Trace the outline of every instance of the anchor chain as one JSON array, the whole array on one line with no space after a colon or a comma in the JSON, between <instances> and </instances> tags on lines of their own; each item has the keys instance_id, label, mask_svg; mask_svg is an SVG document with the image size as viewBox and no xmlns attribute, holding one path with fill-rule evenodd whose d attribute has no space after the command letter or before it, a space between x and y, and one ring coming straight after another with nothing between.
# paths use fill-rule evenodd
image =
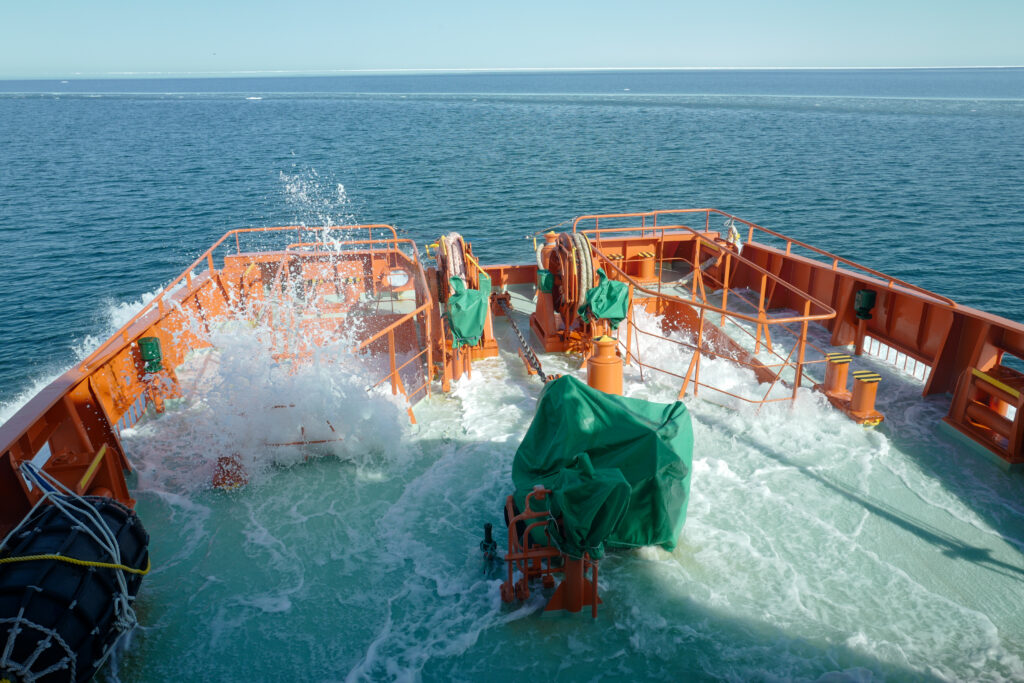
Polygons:
<instances>
[{"instance_id":1,"label":"anchor chain","mask_svg":"<svg viewBox=\"0 0 1024 683\"><path fill-rule=\"evenodd\" d=\"M551 378L544 373L540 361L515 322L511 315L511 307L506 298L501 296L496 296L495 299L504 311L507 319L519 340L523 355L526 360L535 371L545 384Z\"/></svg>"}]
</instances>

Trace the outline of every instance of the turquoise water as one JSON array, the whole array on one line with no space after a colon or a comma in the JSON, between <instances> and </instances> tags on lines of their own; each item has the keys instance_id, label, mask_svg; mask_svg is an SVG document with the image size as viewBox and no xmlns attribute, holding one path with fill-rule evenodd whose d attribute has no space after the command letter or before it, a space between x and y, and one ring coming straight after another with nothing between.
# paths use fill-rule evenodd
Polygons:
<instances>
[{"instance_id":1,"label":"turquoise water","mask_svg":"<svg viewBox=\"0 0 1024 683\"><path fill-rule=\"evenodd\" d=\"M142 627L105 677L125 680L517 679L557 672L565 679L628 678L1013 680L1023 678L1024 484L974 455L939 429L943 399L919 401L920 384L885 369L884 427L863 431L807 393L794 408L753 413L691 399L697 437L693 501L678 549L613 554L602 566L603 609L599 620L541 616L542 596L517 609L500 605L497 575L483 566L477 548L483 522L499 522L513 454L533 412L537 383L525 377L507 329L500 329L504 354L477 365L473 379L417 408L417 430L389 398L365 395L365 380L337 349L318 365L293 375L272 365L258 337L224 330L213 355L192 360L193 390L182 407L127 434L140 513L154 537L154 569L139 598ZM585 212L714 205L987 310L1024 321L1020 257L1024 241L1024 71L648 74L200 81L2 84L0 100L0 249L6 267L0 295L0 418L103 338L228 228L287 223L391 222L422 244L448 229L463 232L486 262L528 261L530 245L522 236ZM314 454L266 449L301 422L310 429L345 414L344 442ZM229 496L206 489L215 455L242 445L251 462L253 485ZM626 393L669 401L679 387L631 376ZM722 383L753 387L753 380L725 365L709 370ZM266 412L283 397L299 406L291 417ZM689 360L652 347L665 365L686 367ZM545 368L573 371L565 359L549 358Z\"/></svg>"}]
</instances>

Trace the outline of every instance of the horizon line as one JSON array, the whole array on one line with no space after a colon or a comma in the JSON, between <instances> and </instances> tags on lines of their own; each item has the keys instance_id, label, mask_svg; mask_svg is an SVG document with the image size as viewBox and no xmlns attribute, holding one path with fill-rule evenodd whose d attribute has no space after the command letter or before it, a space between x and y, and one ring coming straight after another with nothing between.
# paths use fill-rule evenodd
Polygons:
<instances>
[{"instance_id":1,"label":"horizon line","mask_svg":"<svg viewBox=\"0 0 1024 683\"><path fill-rule=\"evenodd\" d=\"M695 71L827 71L850 70L957 70L980 69L1022 69L1024 65L958 65L904 66L894 65L890 66L692 66L580 67L481 67L459 68L368 68L362 69L258 70L202 71L121 71L99 72L65 72L58 74L19 76L0 76L0 80L61 80L114 77L199 77L232 76L299 76L417 74L504 73L583 72Z\"/></svg>"}]
</instances>

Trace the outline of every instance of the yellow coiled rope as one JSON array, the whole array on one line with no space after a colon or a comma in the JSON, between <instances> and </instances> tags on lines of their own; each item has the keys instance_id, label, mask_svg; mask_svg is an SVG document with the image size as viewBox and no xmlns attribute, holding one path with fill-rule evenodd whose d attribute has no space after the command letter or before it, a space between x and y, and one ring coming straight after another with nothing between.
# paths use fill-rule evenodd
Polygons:
<instances>
[{"instance_id":1,"label":"yellow coiled rope","mask_svg":"<svg viewBox=\"0 0 1024 683\"><path fill-rule=\"evenodd\" d=\"M45 560L56 560L79 566L94 567L109 569L116 569L133 574L144 575L148 574L151 569L151 562L147 555L147 564L145 569L137 569L119 564L95 561L88 561L70 557L53 554L40 554L15 557L0 558L0 565L19 562Z\"/></svg>"}]
</instances>

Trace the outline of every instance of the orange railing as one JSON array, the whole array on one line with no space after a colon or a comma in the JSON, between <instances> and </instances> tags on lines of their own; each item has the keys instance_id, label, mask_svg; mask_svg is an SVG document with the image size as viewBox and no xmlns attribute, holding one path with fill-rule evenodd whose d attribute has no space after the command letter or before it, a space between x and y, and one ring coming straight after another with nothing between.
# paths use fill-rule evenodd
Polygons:
<instances>
[{"instance_id":1,"label":"orange railing","mask_svg":"<svg viewBox=\"0 0 1024 683\"><path fill-rule=\"evenodd\" d=\"M120 443L119 431L136 423L151 405L161 410L163 400L177 390L173 369L182 363L187 352L210 344L205 338L214 319L230 313L238 302L239 291L215 262L215 254L270 254L275 261L274 251L243 251L243 238L292 232L324 235L333 230L349 235L365 229L373 250L387 251L410 245L419 301L414 311L392 322L355 350L367 352L374 341L386 336L390 370L380 382L391 380L393 390L404 389L401 373L419 358L427 361L422 375L427 378L431 362L429 338L432 323L428 314L430 296L412 241L400 239L390 225L311 227L298 226L241 229L227 232L98 348L35 396L0 428L0 500L0 525L26 511L38 494L27 487L16 470L22 461L34 459L83 494L94 490L132 505L121 471L130 468ZM145 335L159 338L163 349L165 372L147 373L136 341ZM396 336L410 335L404 326L417 323L424 341L421 352L400 364L396 362ZM428 379L410 390L410 399L430 390ZM373 238L383 232L383 239Z\"/></svg>"},{"instance_id":2,"label":"orange railing","mask_svg":"<svg viewBox=\"0 0 1024 683\"><path fill-rule=\"evenodd\" d=\"M573 231L592 221L595 228L581 230L593 239L592 244L603 265L611 269L613 276L630 284L632 294L641 293L654 302L655 312L671 311L675 316L692 317L683 324L694 331L694 343L656 334L637 326L631 311L628 319L624 349L627 362L635 362L641 367L682 379L680 398L691 385L695 394L703 387L749 403L760 404L794 399L804 378L814 379L806 374L806 366L825 362L806 358L808 324L833 319L836 314L834 309L715 241L708 230L709 214L704 210L676 210L582 216L573 221ZM604 243L611 240L631 237L656 238L659 248L664 248L666 236L683 236L694 245L688 260L691 266L690 297L686 299L665 292L662 287L663 273L659 272L655 289L642 285L604 251ZM709 384L700 380L701 359L705 356L722 357L754 371L760 381L769 383L768 390L760 397L743 396ZM693 353L685 375L644 363L633 348L632 337L634 333L673 343ZM769 318L766 309L766 292L769 284L786 289L802 302L802 311L796 315ZM755 275L760 281L759 299L756 303L731 286L731 278L740 267ZM705 230L701 232L682 224L657 224L659 215L705 212ZM752 355L727 338L721 330L728 321L755 341ZM796 338L786 357L776 352L771 329L781 329ZM791 396L769 399L773 388L782 380L787 369L793 372ZM722 279L715 278L702 268L701 256L709 253L720 262ZM625 219L639 218L641 225L600 228L601 219L618 223ZM757 311L753 314L729 309L730 294ZM778 361L773 363L763 363L755 357L763 348ZM668 258L681 260L677 251L670 257L663 253L655 255L660 269ZM708 289L721 291L721 304L709 301ZM708 320L709 314L718 317L718 327ZM756 331L752 334L741 322L753 326ZM800 325L798 333L788 326L794 324Z\"/></svg>"},{"instance_id":3,"label":"orange railing","mask_svg":"<svg viewBox=\"0 0 1024 683\"><path fill-rule=\"evenodd\" d=\"M386 224L368 224L370 225L313 227L299 226L289 226L234 229L225 234L203 253L178 276L167 285L160 292L103 344L78 364L79 369L88 370L105 361L113 353L124 344L131 343L140 335L130 333L137 323L157 311L161 317L165 315L171 298L184 286L187 291L193 288L195 277L194 270L205 263L209 275L215 274L214 253L233 237L235 242L235 254L242 254L241 235L263 234L288 231L320 233L333 231L367 230L371 239L374 230L387 230L391 235L391 239L384 241L397 242L399 238L394 227Z\"/></svg>"},{"instance_id":4,"label":"orange railing","mask_svg":"<svg viewBox=\"0 0 1024 683\"><path fill-rule=\"evenodd\" d=\"M387 374L370 387L371 390L386 382L390 383L392 394L402 393L411 404L431 393L431 373L433 368L431 305L433 301L419 260L417 246L412 240L395 236L386 242L390 249L383 253L377 248L383 240L350 240L335 242L303 242L289 244L274 279L280 291L287 279L284 275L293 259L308 255L339 254L353 255L362 253L379 256L402 257L408 262L387 266L409 267L412 287L416 297L417 306L353 347L353 353L371 352L385 342L389 365ZM422 348L400 364L398 363L399 347L418 344ZM418 381L413 387L407 386L410 373ZM418 372L407 372L403 381L403 371L418 369ZM409 408L410 418L415 422L414 413ZM393 313L395 300L391 299L391 310ZM403 246L408 247L408 252L402 251Z\"/></svg>"},{"instance_id":5,"label":"orange railing","mask_svg":"<svg viewBox=\"0 0 1024 683\"><path fill-rule=\"evenodd\" d=\"M861 272L885 283L888 289L901 289L915 293L951 307L957 307L956 302L949 298L856 262L789 237L742 218L714 208L696 208L692 209L678 209L616 214L607 214L583 216L574 219L573 228L575 232L577 222L592 218L595 222L594 230L600 229L600 219L620 220L624 218L641 218L641 226L615 229L619 232L639 231L641 235L654 234L663 229L670 229L677 226L665 226L663 222L659 225L659 219L668 216L691 215L703 218L704 232L712 232L711 216L715 215L727 220L747 227L746 243L754 242L755 233L762 233L783 241L786 255L791 255L794 246L807 250L830 261L833 270L837 270L840 264ZM610 231L605 227L604 232Z\"/></svg>"}]
</instances>

